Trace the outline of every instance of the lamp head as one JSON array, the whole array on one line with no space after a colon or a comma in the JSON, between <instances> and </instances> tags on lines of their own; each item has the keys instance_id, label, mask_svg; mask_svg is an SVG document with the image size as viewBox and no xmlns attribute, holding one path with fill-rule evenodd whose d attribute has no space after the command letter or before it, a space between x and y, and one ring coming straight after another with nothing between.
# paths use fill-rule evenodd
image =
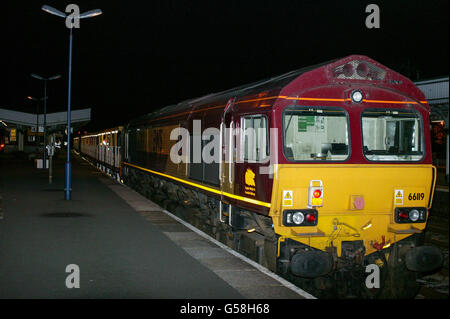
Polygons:
<instances>
[{"instance_id":1,"label":"lamp head","mask_svg":"<svg viewBox=\"0 0 450 319\"><path fill-rule=\"evenodd\" d=\"M51 14L64 18L68 17L67 16L66 14L52 7L47 5L44 5L40 8L44 11Z\"/></svg>"}]
</instances>

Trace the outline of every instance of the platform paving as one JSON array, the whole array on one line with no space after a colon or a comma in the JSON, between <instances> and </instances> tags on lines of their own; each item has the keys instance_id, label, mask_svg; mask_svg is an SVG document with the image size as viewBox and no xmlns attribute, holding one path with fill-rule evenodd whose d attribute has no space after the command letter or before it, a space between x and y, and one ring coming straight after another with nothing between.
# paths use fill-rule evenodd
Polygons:
<instances>
[{"instance_id":1,"label":"platform paving","mask_svg":"<svg viewBox=\"0 0 450 319\"><path fill-rule=\"evenodd\" d=\"M14 158L0 159L0 195L2 199L2 218L0 222L0 298L175 298L182 299L303 298L308 296L299 289L290 288L272 276L268 275L195 232L187 226L171 217L159 206L127 187L111 179L77 156L73 156L73 182L72 201L64 200L64 160L55 160L53 184L49 185L47 171L36 169L30 160ZM80 270L80 288L66 288L66 280L70 273L66 272L66 265L76 264Z\"/></svg>"}]
</instances>

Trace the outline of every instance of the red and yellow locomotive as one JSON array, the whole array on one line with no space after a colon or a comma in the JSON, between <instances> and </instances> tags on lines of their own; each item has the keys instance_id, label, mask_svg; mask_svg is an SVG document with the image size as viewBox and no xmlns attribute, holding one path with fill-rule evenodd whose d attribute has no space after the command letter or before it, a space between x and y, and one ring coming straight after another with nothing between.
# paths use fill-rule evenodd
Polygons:
<instances>
[{"instance_id":1,"label":"red and yellow locomotive","mask_svg":"<svg viewBox=\"0 0 450 319\"><path fill-rule=\"evenodd\" d=\"M320 297L376 296L387 297L410 297L416 294L416 278L420 273L436 269L443 261L438 248L423 245L423 235L431 206L437 170L432 166L429 125L429 107L422 93L410 80L365 56L353 55L226 91L172 105L132 121L121 132L121 178L127 184L179 215L207 233ZM368 289L365 284L366 266L376 264L381 274L380 289Z\"/></svg>"}]
</instances>

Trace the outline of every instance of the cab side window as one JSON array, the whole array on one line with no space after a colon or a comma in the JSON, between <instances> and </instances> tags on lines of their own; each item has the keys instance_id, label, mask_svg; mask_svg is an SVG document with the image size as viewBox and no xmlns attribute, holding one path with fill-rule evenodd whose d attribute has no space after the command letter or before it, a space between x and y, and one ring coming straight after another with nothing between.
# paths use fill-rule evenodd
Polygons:
<instances>
[{"instance_id":1,"label":"cab side window","mask_svg":"<svg viewBox=\"0 0 450 319\"><path fill-rule=\"evenodd\" d=\"M265 160L269 154L268 125L268 120L266 116L262 115L253 115L241 118L241 148L242 160L246 162L260 162Z\"/></svg>"}]
</instances>

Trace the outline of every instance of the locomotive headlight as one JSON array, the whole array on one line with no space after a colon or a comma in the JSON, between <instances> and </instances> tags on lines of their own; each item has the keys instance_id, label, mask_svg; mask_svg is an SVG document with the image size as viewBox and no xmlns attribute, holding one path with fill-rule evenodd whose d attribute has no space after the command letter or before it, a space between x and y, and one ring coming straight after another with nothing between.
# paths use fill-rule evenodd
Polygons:
<instances>
[{"instance_id":1,"label":"locomotive headlight","mask_svg":"<svg viewBox=\"0 0 450 319\"><path fill-rule=\"evenodd\" d=\"M409 207L411 208L405 207L407 208L396 208L395 211L395 222L398 223L422 223L426 222L426 216L427 212L426 208L420 207Z\"/></svg>"},{"instance_id":2,"label":"locomotive headlight","mask_svg":"<svg viewBox=\"0 0 450 319\"><path fill-rule=\"evenodd\" d=\"M304 216L303 213L299 212L297 212L293 214L292 217L293 222L298 225L302 224L304 220Z\"/></svg>"},{"instance_id":3,"label":"locomotive headlight","mask_svg":"<svg viewBox=\"0 0 450 319\"><path fill-rule=\"evenodd\" d=\"M409 212L409 219L414 222L418 220L420 216L420 214L418 210L416 209L414 209Z\"/></svg>"},{"instance_id":4,"label":"locomotive headlight","mask_svg":"<svg viewBox=\"0 0 450 319\"><path fill-rule=\"evenodd\" d=\"M307 226L316 226L318 222L318 214L317 210L313 209L301 209L299 210L287 210L283 212L283 225L288 227Z\"/></svg>"},{"instance_id":5,"label":"locomotive headlight","mask_svg":"<svg viewBox=\"0 0 450 319\"><path fill-rule=\"evenodd\" d=\"M360 103L363 99L363 95L361 91L360 90L356 90L351 93L351 98L352 102L356 103Z\"/></svg>"}]
</instances>

